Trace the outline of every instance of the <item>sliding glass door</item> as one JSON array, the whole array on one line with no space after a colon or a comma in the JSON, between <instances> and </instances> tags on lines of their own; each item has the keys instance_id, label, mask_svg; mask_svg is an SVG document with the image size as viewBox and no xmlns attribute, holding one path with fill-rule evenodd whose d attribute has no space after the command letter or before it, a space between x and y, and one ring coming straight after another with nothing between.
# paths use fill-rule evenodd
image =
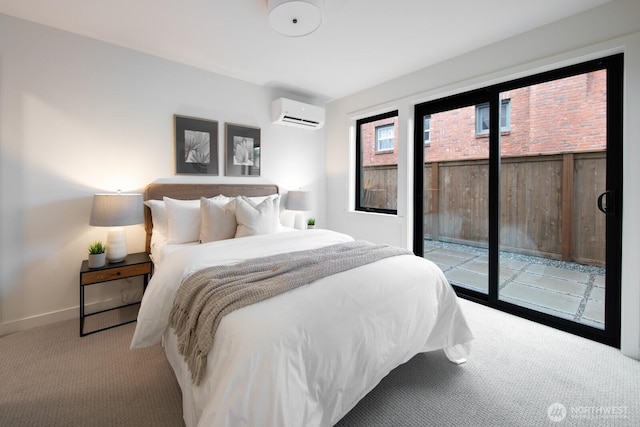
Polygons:
<instances>
[{"instance_id":1,"label":"sliding glass door","mask_svg":"<svg viewBox=\"0 0 640 427\"><path fill-rule=\"evenodd\" d=\"M620 276L622 157L621 128L622 54L438 100L416 106L415 155L415 221L414 251L439 265L460 295L518 315L617 346L620 332Z\"/></svg>"},{"instance_id":2,"label":"sliding glass door","mask_svg":"<svg viewBox=\"0 0 640 427\"><path fill-rule=\"evenodd\" d=\"M487 294L489 290L488 273L488 251L489 225L487 213L489 206L489 147L488 130L479 137L475 137L478 124L476 117L476 105L485 105L488 99L483 96L464 96L464 97L445 100L433 111L420 116L423 126L421 151L425 154L422 167L424 200L420 217L423 221L424 233L422 233L423 255L437 263L445 273L450 281L472 292ZM480 121L488 124L487 117Z\"/></svg>"}]
</instances>

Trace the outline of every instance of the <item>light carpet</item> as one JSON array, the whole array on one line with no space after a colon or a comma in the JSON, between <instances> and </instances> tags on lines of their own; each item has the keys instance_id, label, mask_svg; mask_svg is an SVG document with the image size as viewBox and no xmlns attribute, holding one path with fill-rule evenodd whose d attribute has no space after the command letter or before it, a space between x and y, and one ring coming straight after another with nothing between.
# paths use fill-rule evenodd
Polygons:
<instances>
[{"instance_id":1,"label":"light carpet","mask_svg":"<svg viewBox=\"0 0 640 427\"><path fill-rule=\"evenodd\" d=\"M461 304L476 336L468 363L458 366L449 362L441 351L418 355L393 371L337 424L341 427L417 426L640 426L640 362L622 356L619 350L540 325L463 300ZM83 337L78 336L77 321L65 321L0 338L0 426L182 426L180 390L159 346L133 351L128 349L135 323Z\"/></svg>"}]
</instances>

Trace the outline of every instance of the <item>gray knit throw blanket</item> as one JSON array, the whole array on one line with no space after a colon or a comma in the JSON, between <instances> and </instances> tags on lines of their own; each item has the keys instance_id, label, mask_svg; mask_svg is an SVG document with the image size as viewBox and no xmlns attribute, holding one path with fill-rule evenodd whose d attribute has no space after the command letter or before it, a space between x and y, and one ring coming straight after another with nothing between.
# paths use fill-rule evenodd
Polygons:
<instances>
[{"instance_id":1,"label":"gray knit throw blanket","mask_svg":"<svg viewBox=\"0 0 640 427\"><path fill-rule=\"evenodd\" d=\"M170 316L169 324L176 331L178 342L178 350L185 360L191 373L193 383L198 385L204 375L208 352L212 348L215 332L223 316L235 310L277 295L289 290L327 276L393 256L412 254L410 251L392 246L375 244L363 241L354 241L327 246L316 249L280 254L249 260L236 264L209 267L196 272L186 278L177 292Z\"/></svg>"}]
</instances>

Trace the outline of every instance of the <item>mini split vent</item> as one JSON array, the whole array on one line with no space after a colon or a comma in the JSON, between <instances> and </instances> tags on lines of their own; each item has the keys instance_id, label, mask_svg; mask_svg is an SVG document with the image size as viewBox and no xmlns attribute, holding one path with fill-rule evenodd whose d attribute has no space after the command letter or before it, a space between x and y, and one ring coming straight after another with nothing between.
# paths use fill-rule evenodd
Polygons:
<instances>
[{"instance_id":1,"label":"mini split vent","mask_svg":"<svg viewBox=\"0 0 640 427\"><path fill-rule=\"evenodd\" d=\"M309 129L319 129L324 125L325 115L324 108L292 100L284 98L280 98L272 102L272 120L274 124L278 124L288 126Z\"/></svg>"}]
</instances>

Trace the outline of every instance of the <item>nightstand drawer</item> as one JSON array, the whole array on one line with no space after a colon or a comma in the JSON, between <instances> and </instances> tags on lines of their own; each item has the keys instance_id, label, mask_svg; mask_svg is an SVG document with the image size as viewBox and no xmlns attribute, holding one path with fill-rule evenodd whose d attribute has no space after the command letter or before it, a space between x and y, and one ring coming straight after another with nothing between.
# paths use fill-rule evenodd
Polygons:
<instances>
[{"instance_id":1,"label":"nightstand drawer","mask_svg":"<svg viewBox=\"0 0 640 427\"><path fill-rule=\"evenodd\" d=\"M151 273L151 263L144 263L146 264L133 265L116 268L110 268L107 270L103 270L91 272L86 272L82 274L81 285L85 285L120 279L142 275Z\"/></svg>"}]
</instances>

